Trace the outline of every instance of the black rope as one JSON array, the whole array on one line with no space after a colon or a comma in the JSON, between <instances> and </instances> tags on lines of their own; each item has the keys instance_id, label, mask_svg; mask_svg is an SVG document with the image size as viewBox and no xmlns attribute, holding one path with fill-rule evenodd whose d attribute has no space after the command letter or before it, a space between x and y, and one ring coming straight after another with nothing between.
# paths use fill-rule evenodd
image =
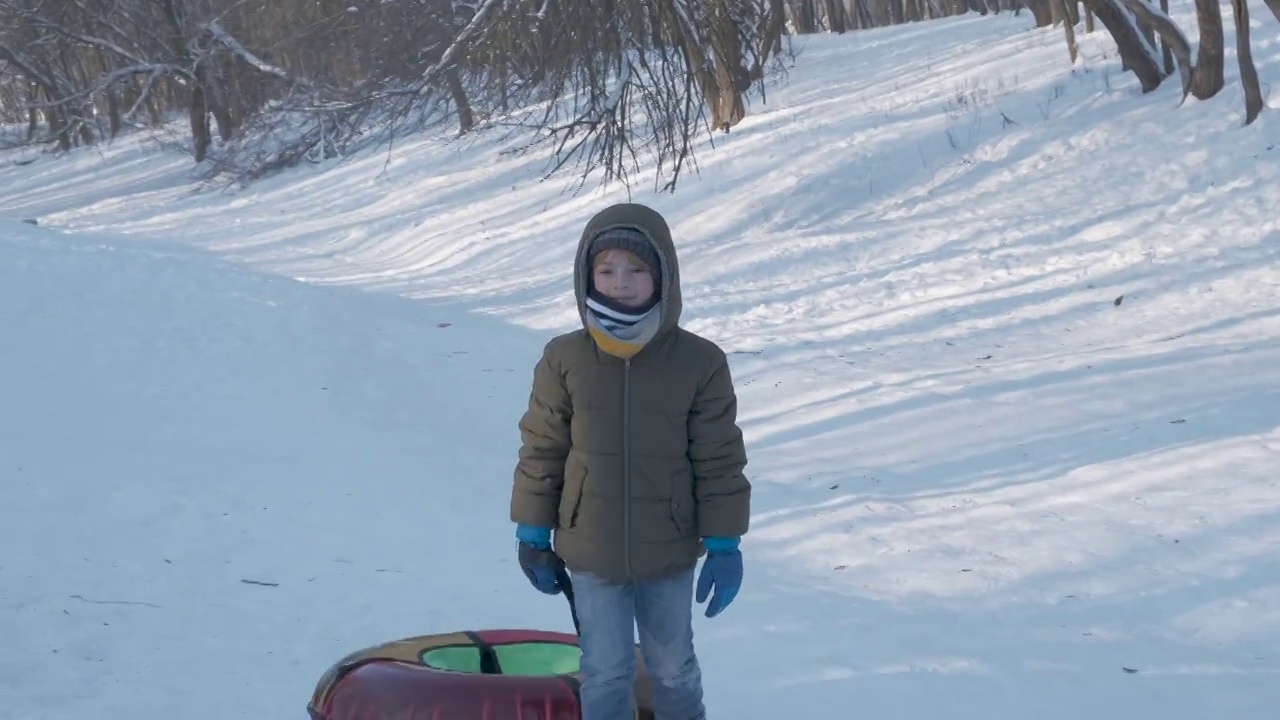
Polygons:
<instances>
[{"instance_id":1,"label":"black rope","mask_svg":"<svg viewBox=\"0 0 1280 720\"><path fill-rule=\"evenodd\" d=\"M463 631L463 634L469 638L477 647L480 655L480 669L482 674L491 675L501 674L501 669L497 657L496 652L492 646L481 638L479 634L473 631Z\"/></svg>"},{"instance_id":2,"label":"black rope","mask_svg":"<svg viewBox=\"0 0 1280 720\"><path fill-rule=\"evenodd\" d=\"M561 565L556 570L556 576L557 582L566 598L569 606L574 626L575 633L580 635L580 626L578 617L574 592L571 578L567 570Z\"/></svg>"}]
</instances>

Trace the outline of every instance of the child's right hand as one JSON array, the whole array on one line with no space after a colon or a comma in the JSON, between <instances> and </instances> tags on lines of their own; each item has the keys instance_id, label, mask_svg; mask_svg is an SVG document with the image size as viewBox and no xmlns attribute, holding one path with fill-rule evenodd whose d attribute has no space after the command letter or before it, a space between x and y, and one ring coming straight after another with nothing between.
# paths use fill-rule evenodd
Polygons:
<instances>
[{"instance_id":1,"label":"child's right hand","mask_svg":"<svg viewBox=\"0 0 1280 720\"><path fill-rule=\"evenodd\" d=\"M562 590L559 584L559 577L565 572L563 561L551 550L550 529L523 525L518 525L517 530L519 562L524 573L532 585L539 591L549 595L559 594Z\"/></svg>"}]
</instances>

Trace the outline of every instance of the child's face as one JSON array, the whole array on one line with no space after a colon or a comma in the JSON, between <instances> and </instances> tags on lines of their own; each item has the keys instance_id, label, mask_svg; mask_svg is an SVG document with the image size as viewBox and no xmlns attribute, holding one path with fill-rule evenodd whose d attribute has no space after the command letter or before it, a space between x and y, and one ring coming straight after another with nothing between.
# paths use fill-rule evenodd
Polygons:
<instances>
[{"instance_id":1,"label":"child's face","mask_svg":"<svg viewBox=\"0 0 1280 720\"><path fill-rule=\"evenodd\" d=\"M640 307L646 305L654 296L654 284L653 277L645 264L635 254L622 250L612 249L600 254L593 269L593 281L596 289L609 298L629 307Z\"/></svg>"}]
</instances>

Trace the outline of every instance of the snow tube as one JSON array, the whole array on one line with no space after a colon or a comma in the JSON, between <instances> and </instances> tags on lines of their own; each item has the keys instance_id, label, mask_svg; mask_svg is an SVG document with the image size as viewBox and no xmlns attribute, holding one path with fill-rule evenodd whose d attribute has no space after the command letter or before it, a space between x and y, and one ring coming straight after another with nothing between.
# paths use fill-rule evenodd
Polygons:
<instances>
[{"instance_id":1,"label":"snow tube","mask_svg":"<svg viewBox=\"0 0 1280 720\"><path fill-rule=\"evenodd\" d=\"M576 635L538 630L482 630L420 636L394 641L351 653L330 667L319 680L307 709L312 720L577 720L581 717L578 695L580 654ZM636 719L653 719L649 683L637 648Z\"/></svg>"}]
</instances>

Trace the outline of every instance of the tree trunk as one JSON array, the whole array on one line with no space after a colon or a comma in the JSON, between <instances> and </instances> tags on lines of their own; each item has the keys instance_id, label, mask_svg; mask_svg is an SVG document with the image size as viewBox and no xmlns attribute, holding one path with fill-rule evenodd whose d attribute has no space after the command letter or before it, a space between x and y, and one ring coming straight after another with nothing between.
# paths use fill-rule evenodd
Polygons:
<instances>
[{"instance_id":1,"label":"tree trunk","mask_svg":"<svg viewBox=\"0 0 1280 720\"><path fill-rule=\"evenodd\" d=\"M192 133L194 158L197 163L203 162L206 157L208 148L212 142L211 132L204 91L198 84L193 83L191 87L190 124Z\"/></svg>"},{"instance_id":2,"label":"tree trunk","mask_svg":"<svg viewBox=\"0 0 1280 720\"><path fill-rule=\"evenodd\" d=\"M1057 0L1063 5L1064 19L1064 30L1066 42L1069 52L1070 60L1073 66L1077 61L1079 53L1078 45L1076 40L1073 16L1070 5L1072 0Z\"/></svg>"},{"instance_id":3,"label":"tree trunk","mask_svg":"<svg viewBox=\"0 0 1280 720\"><path fill-rule=\"evenodd\" d=\"M1245 125L1251 124L1258 116L1264 106L1255 64L1252 58L1248 10L1246 0L1232 0L1233 13L1237 37L1237 53L1242 87L1245 95L1246 116Z\"/></svg>"},{"instance_id":4,"label":"tree trunk","mask_svg":"<svg viewBox=\"0 0 1280 720\"><path fill-rule=\"evenodd\" d=\"M474 126L474 116L472 108L468 99L456 68L451 68L445 72L446 82L457 109L460 127L458 135L467 134Z\"/></svg>"},{"instance_id":5,"label":"tree trunk","mask_svg":"<svg viewBox=\"0 0 1280 720\"><path fill-rule=\"evenodd\" d=\"M723 0L719 0L711 5L712 26L710 36L715 53L714 62L716 84L719 92L717 100L718 112L713 113L715 126L727 132L745 117L745 105L742 94L745 90L739 82L742 71L742 50L739 32L734 20Z\"/></svg>"},{"instance_id":6,"label":"tree trunk","mask_svg":"<svg viewBox=\"0 0 1280 720\"><path fill-rule=\"evenodd\" d=\"M118 91L112 88L107 91L107 98L108 110L110 139L116 139L122 124L121 117L121 111Z\"/></svg>"},{"instance_id":7,"label":"tree trunk","mask_svg":"<svg viewBox=\"0 0 1280 720\"><path fill-rule=\"evenodd\" d=\"M814 5L815 0L798 0L797 4L793 6L793 15L797 29L798 34L812 34L817 32L817 26L816 9Z\"/></svg>"},{"instance_id":8,"label":"tree trunk","mask_svg":"<svg viewBox=\"0 0 1280 720\"><path fill-rule=\"evenodd\" d=\"M153 85L148 90L148 85L144 84L142 91L147 93L146 105L150 122L152 127L158 127L162 124L163 116L157 95L158 94L154 91L160 87L167 87L167 82L163 85Z\"/></svg>"},{"instance_id":9,"label":"tree trunk","mask_svg":"<svg viewBox=\"0 0 1280 720\"><path fill-rule=\"evenodd\" d=\"M844 19L843 3L842 0L824 0L824 9L826 16L829 31L836 34L843 34L846 30Z\"/></svg>"},{"instance_id":10,"label":"tree trunk","mask_svg":"<svg viewBox=\"0 0 1280 720\"><path fill-rule=\"evenodd\" d=\"M38 128L40 113L34 106L38 99L39 93L39 87L37 83L33 82L28 82L28 96L31 107L28 108L28 117L27 142L34 140L35 134Z\"/></svg>"},{"instance_id":11,"label":"tree trunk","mask_svg":"<svg viewBox=\"0 0 1280 720\"><path fill-rule=\"evenodd\" d=\"M59 148L64 151L70 151L73 146L69 119L63 105L52 109L52 120L56 125Z\"/></svg>"},{"instance_id":12,"label":"tree trunk","mask_svg":"<svg viewBox=\"0 0 1280 720\"><path fill-rule=\"evenodd\" d=\"M753 68L753 76L759 78L763 77L763 64L769 56L779 56L782 52L782 37L786 21L786 11L784 0L769 0L769 5L767 17L761 39L761 47L762 51L759 55L760 60L756 68Z\"/></svg>"},{"instance_id":13,"label":"tree trunk","mask_svg":"<svg viewBox=\"0 0 1280 720\"><path fill-rule=\"evenodd\" d=\"M226 102L218 74L209 67L209 63L215 61L211 58L205 58L198 66L194 83L200 86L202 99L205 111L215 121L220 139L224 142L229 141L234 133L235 124Z\"/></svg>"},{"instance_id":14,"label":"tree trunk","mask_svg":"<svg viewBox=\"0 0 1280 720\"><path fill-rule=\"evenodd\" d=\"M1168 41L1162 38L1162 48L1164 67L1166 74L1172 74L1174 70L1174 57L1171 49L1169 46ZM1168 0L1160 0L1160 7L1162 12L1167 16L1169 11L1169 5Z\"/></svg>"},{"instance_id":15,"label":"tree trunk","mask_svg":"<svg viewBox=\"0 0 1280 720\"><path fill-rule=\"evenodd\" d=\"M1196 0L1197 18L1199 29L1199 45L1195 68L1192 73L1191 82L1191 94L1202 100L1208 99L1216 95L1224 86L1224 36L1220 0Z\"/></svg>"},{"instance_id":16,"label":"tree trunk","mask_svg":"<svg viewBox=\"0 0 1280 720\"><path fill-rule=\"evenodd\" d=\"M1036 28L1052 26L1054 19L1054 10L1050 0L1024 0L1024 5L1029 9L1033 16Z\"/></svg>"},{"instance_id":17,"label":"tree trunk","mask_svg":"<svg viewBox=\"0 0 1280 720\"><path fill-rule=\"evenodd\" d=\"M94 127L90 124L89 119L92 116L87 107L76 117L78 134L81 144L85 146L93 145L96 141L96 136L94 132Z\"/></svg>"},{"instance_id":18,"label":"tree trunk","mask_svg":"<svg viewBox=\"0 0 1280 720\"><path fill-rule=\"evenodd\" d=\"M856 27L860 29L869 29L874 27L874 19L868 4L868 0L854 0L855 6Z\"/></svg>"},{"instance_id":19,"label":"tree trunk","mask_svg":"<svg viewBox=\"0 0 1280 720\"><path fill-rule=\"evenodd\" d=\"M219 137L225 142L229 141L233 136L235 129L235 121L221 93L217 93L219 100L211 109L211 113L215 120L218 128Z\"/></svg>"},{"instance_id":20,"label":"tree trunk","mask_svg":"<svg viewBox=\"0 0 1280 720\"><path fill-rule=\"evenodd\" d=\"M705 55L706 50L696 28L681 22L677 31L680 36L677 40L681 46L685 61L691 72L703 98L705 105L710 112L712 127L726 131L734 124L724 113L727 107L732 108L732 101L726 101L723 95L735 92L732 83L726 86L722 84L721 62L713 54L720 52L719 28L717 5L709 9L710 28L706 30L712 56ZM698 18L689 18L697 24Z\"/></svg>"}]
</instances>

